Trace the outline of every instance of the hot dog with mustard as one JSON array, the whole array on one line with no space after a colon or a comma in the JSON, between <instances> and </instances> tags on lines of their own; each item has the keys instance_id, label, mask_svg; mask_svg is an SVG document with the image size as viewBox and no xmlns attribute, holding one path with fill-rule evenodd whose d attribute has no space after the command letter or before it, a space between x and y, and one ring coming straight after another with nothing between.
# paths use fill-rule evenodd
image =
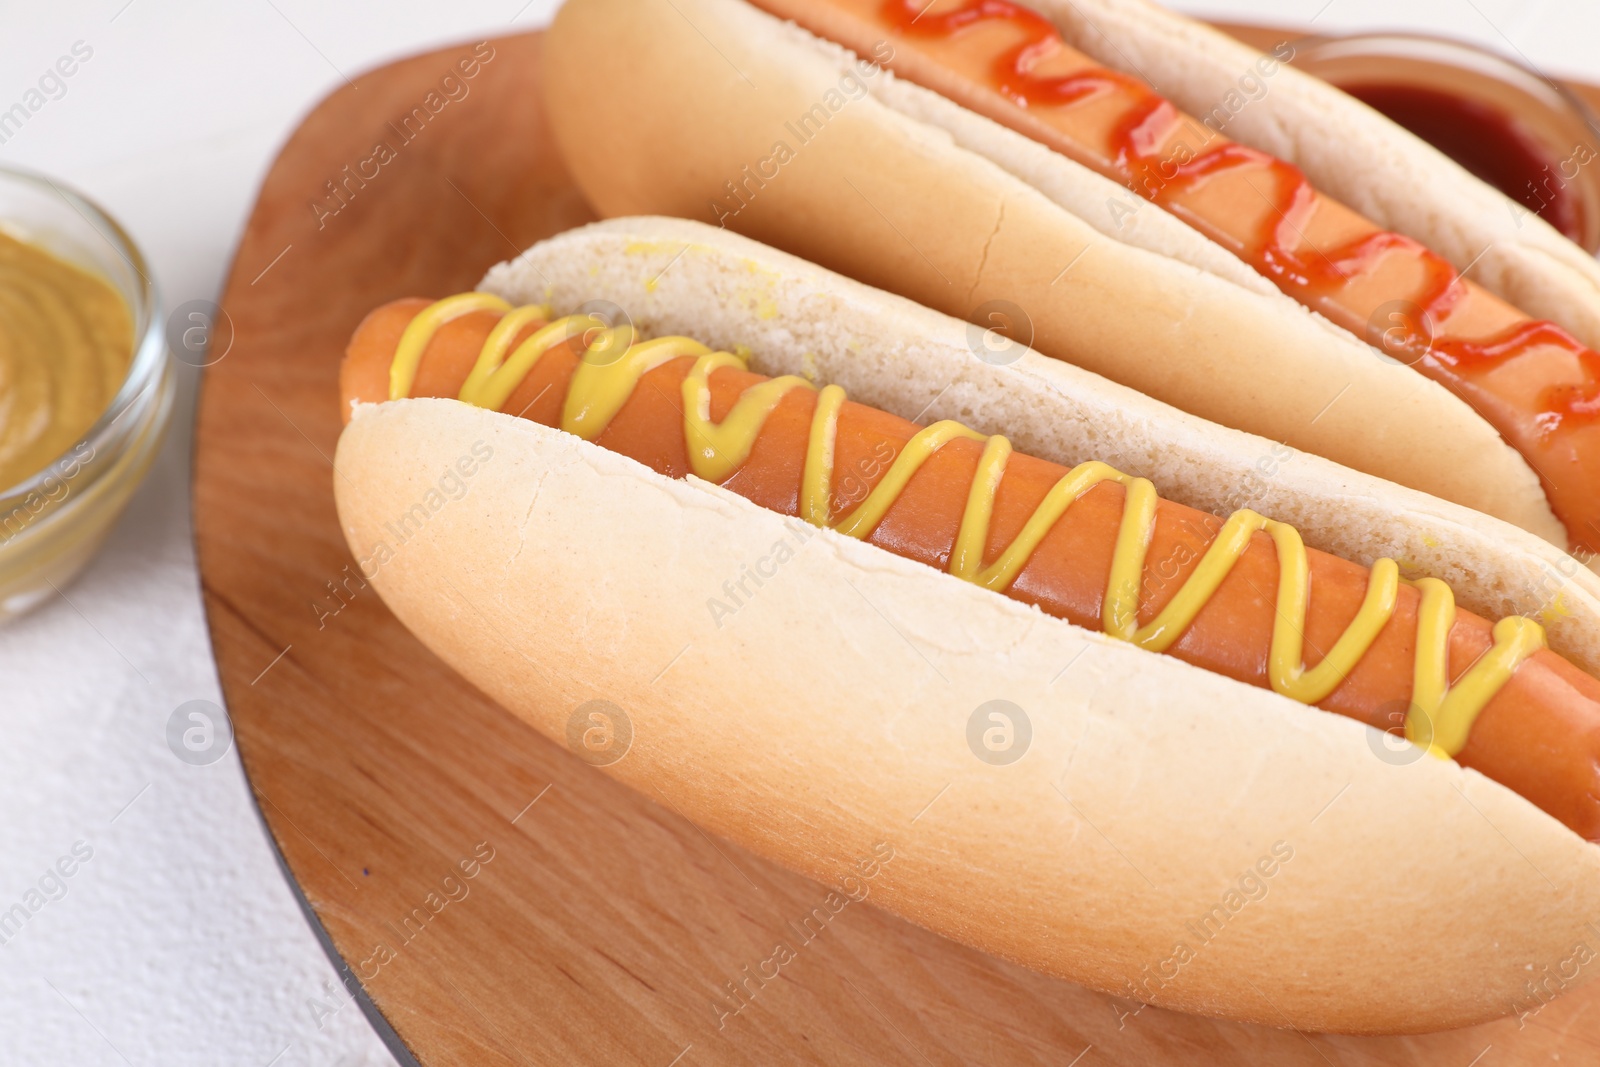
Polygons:
<instances>
[{"instance_id":1,"label":"hot dog with mustard","mask_svg":"<svg viewBox=\"0 0 1600 1067\"><path fill-rule=\"evenodd\" d=\"M629 218L555 237L491 272L480 292L378 307L355 330L343 369L336 493L348 541L386 602L445 661L557 740L595 699L630 719L631 748L607 769L743 846L825 880L867 839L896 841L880 902L945 934L1105 990L1123 989L1215 891L1219 873L1281 838L1295 857L1278 896L1207 947L1186 981L1146 992L1171 1007L1320 1029L1384 1031L1459 1025L1507 1011L1528 961L1563 948L1600 897L1595 768L1600 736L1600 606L1590 571L1509 525L1301 454L1241 494L1237 478L1277 445L1198 421L1082 371L1023 350L999 363L955 321L705 225ZM1016 761L990 762L968 724L996 699L1026 712L1031 738ZM465 497L428 504L397 545L393 525L467 455L483 460ZM1397 878L1416 908L1375 908L1361 885ZM596 300L613 310L606 321L574 312Z\"/></svg>"},{"instance_id":2,"label":"hot dog with mustard","mask_svg":"<svg viewBox=\"0 0 1600 1067\"><path fill-rule=\"evenodd\" d=\"M1004 435L983 436L950 419L926 427L847 400L841 387L751 373L743 359L682 336L634 340L631 326L609 328L589 315L556 316L547 305L512 306L493 294L467 293L439 300L403 299L375 309L353 334L341 375L345 406L411 397L450 397L568 431L674 478L693 474L764 506L928 564L1072 622L1384 729L1396 728L1435 754L1479 770L1525 796L1589 840L1600 840L1600 683L1547 649L1539 623L1519 615L1492 622L1456 609L1453 591L1436 577L1404 582L1392 558L1367 568L1306 547L1296 529L1243 508L1225 519L1158 498L1152 484L1091 459L1071 468L1015 453ZM860 470L863 482L847 495L837 485L839 472ZM1158 578L1155 565L1163 559L1179 562Z\"/></svg>"}]
</instances>

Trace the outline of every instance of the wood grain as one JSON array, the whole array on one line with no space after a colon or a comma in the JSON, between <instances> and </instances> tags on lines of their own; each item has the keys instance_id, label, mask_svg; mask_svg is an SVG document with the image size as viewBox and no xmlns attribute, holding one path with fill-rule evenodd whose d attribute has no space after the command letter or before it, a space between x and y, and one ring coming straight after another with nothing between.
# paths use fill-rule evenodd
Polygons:
<instances>
[{"instance_id":1,"label":"wood grain","mask_svg":"<svg viewBox=\"0 0 1600 1067\"><path fill-rule=\"evenodd\" d=\"M538 92L540 36L532 34L492 41L493 55L452 101L440 86L472 45L446 49L369 72L318 105L288 142L265 180L226 285L223 305L236 330L232 350L207 372L200 406L195 480L197 533L206 607L223 686L245 768L276 845L329 939L419 1063L438 1064L1075 1064L1491 1065L1600 1057L1600 990L1558 1001L1532 1019L1419 1038L1365 1039L1300 1034L1178 1015L1086 991L955 945L865 905L851 905L807 944L789 924L822 902L826 889L704 835L666 806L616 784L491 704L411 639L362 580L336 526L332 498L338 362L344 342L367 309L399 295L437 295L472 287L486 268L536 240L590 218L548 143ZM780 940L794 955L769 981L758 976ZM1373 886L1373 907L1396 907L1404 886ZM382 141L393 158L367 164Z\"/></svg>"}]
</instances>

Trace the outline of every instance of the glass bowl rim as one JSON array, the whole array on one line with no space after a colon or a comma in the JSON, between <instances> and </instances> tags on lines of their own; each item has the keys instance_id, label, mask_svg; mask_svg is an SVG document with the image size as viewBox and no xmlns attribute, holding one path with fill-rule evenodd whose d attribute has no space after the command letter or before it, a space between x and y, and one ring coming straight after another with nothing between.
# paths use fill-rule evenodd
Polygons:
<instances>
[{"instance_id":1,"label":"glass bowl rim","mask_svg":"<svg viewBox=\"0 0 1600 1067\"><path fill-rule=\"evenodd\" d=\"M1450 61L1449 52L1468 55L1481 62L1486 60L1504 70L1509 70L1552 91L1583 125L1600 139L1600 121L1592 108L1560 79L1547 75L1526 60L1465 39L1447 35L1405 30L1378 30L1344 34L1330 33L1309 34L1287 41L1294 50L1294 57L1287 61L1292 66L1302 50L1345 45L1355 46L1384 44L1425 45L1439 53L1438 63L1444 64ZM1430 59L1435 57L1413 54L1412 58ZM1501 83L1512 84L1511 79L1500 77ZM1455 64L1465 69L1465 64Z\"/></svg>"}]
</instances>

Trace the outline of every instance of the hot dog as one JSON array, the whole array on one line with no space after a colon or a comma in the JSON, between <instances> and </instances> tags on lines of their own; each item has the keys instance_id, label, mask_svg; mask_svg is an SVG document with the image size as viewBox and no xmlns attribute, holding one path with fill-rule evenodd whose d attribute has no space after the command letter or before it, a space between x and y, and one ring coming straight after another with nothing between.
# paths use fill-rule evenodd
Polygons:
<instances>
[{"instance_id":1,"label":"hot dog","mask_svg":"<svg viewBox=\"0 0 1600 1067\"><path fill-rule=\"evenodd\" d=\"M1012 452L1004 436L982 438L951 420L929 428L844 399L837 387L819 392L801 378L771 379L719 358L690 338L658 338L668 358L617 385L625 397L609 419L579 431L589 440L676 479L694 472L771 510L844 531L898 555L956 573L1077 625L1102 630L1123 614L1126 633L1190 663L1262 687L1293 691L1268 669L1276 647L1303 645L1306 670L1326 677L1299 698L1382 729L1402 729L1426 745L1445 727L1420 711L1406 724L1418 666L1433 650L1419 634L1423 588L1394 583L1389 608L1361 610L1385 585L1389 559L1370 569L1313 549L1306 552L1304 588L1316 588L1316 600L1289 617L1281 606L1284 560L1273 536L1261 529L1239 536L1232 554L1225 543L1246 512L1233 522L1157 498L1139 539L1148 543L1141 565L1121 577L1113 573L1118 537L1137 493L1119 473L1095 463L1077 470ZM1484 692L1468 705L1464 747L1440 750L1524 796L1590 840L1600 840L1600 683L1547 649L1534 623L1491 636L1491 622L1454 609L1453 593L1438 585L1448 677L1460 681L1473 665L1507 655L1508 678L1477 682ZM511 306L472 293L444 300L401 299L374 310L355 331L342 369L345 406L390 400L391 369L408 336L417 358L415 377L402 396L456 398ZM528 351L539 358L484 406L566 429L577 370L586 351L614 350L604 358L631 362L645 351L625 334L599 334L595 320L570 315L552 322L548 309L537 307L505 342L510 352L544 332ZM711 447L718 462L705 471L690 458L694 429L685 430L686 399L698 388L712 424L724 424L741 402L760 414L734 446ZM1060 486L1073 490L1037 545L986 578L1037 515L1057 513L1044 502ZM1198 573L1209 549L1234 562L1194 611L1162 612L1207 586ZM813 440L833 459L825 491L807 501L805 473ZM980 509L990 510L986 534L963 565L959 540L963 525ZM896 456L925 457L902 486L893 475ZM845 495L836 484L839 471L862 471L861 483ZM972 503L974 485L993 497ZM1369 618L1378 629L1360 637ZM1291 545L1299 536L1279 526ZM1154 573L1162 559L1177 565ZM1124 605L1114 603L1120 579Z\"/></svg>"},{"instance_id":2,"label":"hot dog","mask_svg":"<svg viewBox=\"0 0 1600 1067\"><path fill-rule=\"evenodd\" d=\"M1425 241L1460 242L1463 223L1437 196L1402 216L1414 236L1374 221L1319 189L1300 167L1222 133L1270 137L1270 114L1237 123L1192 117L1141 79L1201 63L1239 62L1255 78L1257 57L1198 29L1183 34L1183 55L1168 41L1183 23L1134 0L1095 5L1123 14L1106 30L1071 3L1000 0L702 0L690 11L648 5L624 32L650 35L663 64L683 69L677 49L708 50L694 26L716 27L716 45L753 86L699 88L637 64L597 93L578 87L579 65L560 61L550 68L556 130L576 158L586 130L636 123L653 144L625 162L577 158L574 167L588 195L607 212L691 211L963 316L998 298L1018 304L1037 329L1039 347L1220 422L1242 426L1502 516L1585 554L1600 548L1600 355L1568 330L1592 330L1600 299L1600 270L1539 220L1456 254L1463 268L1502 240L1523 250L1474 282ZM1089 277L1107 245L1138 246L1238 280L1181 247L1199 238L1223 250L1317 317L1294 323L1275 302L1167 286L1163 276ZM1373 443L1396 415L1392 402L1416 391L1375 357L1364 364L1330 352L1312 323L1335 324L1347 347L1365 342L1445 387L1422 392L1425 448L1410 437ZM613 0L571 0L556 23L558 55L592 54L600 33L615 38ZM906 80L849 74L868 98L815 113L802 102L831 70L850 69L827 45L840 45ZM1413 174L1405 184L1459 186L1474 181L1426 145L1397 136ZM1136 312L1166 317L1173 340L1153 346L1141 328L1120 321L1132 293L1167 294L1166 306ZM1309 81L1270 58L1272 90L1251 105L1264 113L1307 96ZM1102 231L1091 238L1035 201L1026 213L994 209L1032 188ZM1190 231L1136 234L1125 223L1148 199ZM1554 271L1575 300L1529 299L1562 322L1547 321L1514 305ZM1494 488L1460 486L1430 458L1445 446ZM963 211L988 228L976 250L938 234ZM885 170L906 184L937 183L939 196L896 198L866 173ZM1282 349L1258 354L1249 335L1264 315L1278 328ZM688 166L631 174L659 145ZM759 144L784 165L750 170L731 161ZM921 269L891 270L897 239L916 246ZM1074 306L1072 289L1120 290L1123 300ZM1347 99L1332 113L1371 124L1383 120ZM1227 300L1232 321L1194 315L1200 303ZM1255 373L1270 374L1280 393L1268 401L1249 385ZM1343 407L1349 421L1339 435L1317 426ZM1204 96L1182 72L1169 79L1192 101ZM1319 399L1288 417L1282 394ZM1484 423L1470 440L1453 420L1474 415ZM825 201L838 224L813 225ZM1082 272L1062 268L1091 247ZM1119 188L1093 190L1091 172ZM1030 151L1011 143L1017 133L1037 143ZM1211 346L1239 348L1231 362ZM697 135L695 125L734 130ZM956 143L929 144L942 131ZM1011 225L1036 231L1013 239ZM1358 381L1374 392L1352 398Z\"/></svg>"},{"instance_id":3,"label":"hot dog","mask_svg":"<svg viewBox=\"0 0 1600 1067\"><path fill-rule=\"evenodd\" d=\"M1273 444L1203 423L1087 373L1024 351L1002 365L980 359L958 323L726 233L671 220L618 220L555 238L489 273L482 292L378 307L355 329L340 378L347 424L336 458L339 512L351 546L384 599L430 647L510 708L559 739L571 712L600 694L632 715L635 750L610 769L715 831L818 877L872 834L894 836L904 865L883 882L885 905L948 934L1102 989L1125 988L1186 909L1213 892L1216 871L1301 818L1304 881L1270 933L1212 945L1193 983L1143 991L1174 1007L1328 1030L1432 1029L1505 1012L1527 958L1555 949L1600 897L1595 770L1600 747L1600 608L1588 570L1508 525L1300 454L1253 495L1225 488ZM974 785L960 723L984 699L1031 700L1037 753ZM1387 865L1426 906L1402 928L1369 914L1354 887ZM469 495L431 509L393 546L395 523L461 457L488 453ZM1093 848L1033 806L1058 793L1116 842ZM975 791L944 817L921 818L908 798L936 776ZM1510 839L1538 869L1486 880ZM627 310L628 323L562 314L597 298ZM1417 757L1392 761L1378 731L1407 733ZM1103 764L1091 737L1107 732L1131 745ZM733 543L768 547L751 569ZM1242 506L1230 520L1211 514L1225 496ZM1472 983L1440 981L1471 959ZM1559 575L1553 589L1524 586L1535 573ZM1272 1012L1249 989L1273 982Z\"/></svg>"}]
</instances>

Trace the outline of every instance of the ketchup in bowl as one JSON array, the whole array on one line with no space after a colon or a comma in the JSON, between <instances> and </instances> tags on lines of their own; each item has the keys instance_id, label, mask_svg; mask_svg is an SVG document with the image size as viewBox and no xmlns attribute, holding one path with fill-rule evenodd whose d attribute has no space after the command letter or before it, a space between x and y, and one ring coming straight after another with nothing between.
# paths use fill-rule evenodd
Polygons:
<instances>
[{"instance_id":1,"label":"ketchup in bowl","mask_svg":"<svg viewBox=\"0 0 1600 1067\"><path fill-rule=\"evenodd\" d=\"M1407 84L1374 83L1348 86L1345 90L1445 153L1475 175L1520 202L1574 241L1583 240L1582 205L1561 179L1564 171L1569 179L1583 163L1583 154L1569 162L1559 158L1520 119L1489 103L1448 92Z\"/></svg>"},{"instance_id":2,"label":"ketchup in bowl","mask_svg":"<svg viewBox=\"0 0 1600 1067\"><path fill-rule=\"evenodd\" d=\"M1469 44L1441 38L1397 33L1313 38L1294 42L1293 65L1341 88L1426 141L1591 252L1600 251L1600 146L1592 113L1569 90L1517 62Z\"/></svg>"}]
</instances>

